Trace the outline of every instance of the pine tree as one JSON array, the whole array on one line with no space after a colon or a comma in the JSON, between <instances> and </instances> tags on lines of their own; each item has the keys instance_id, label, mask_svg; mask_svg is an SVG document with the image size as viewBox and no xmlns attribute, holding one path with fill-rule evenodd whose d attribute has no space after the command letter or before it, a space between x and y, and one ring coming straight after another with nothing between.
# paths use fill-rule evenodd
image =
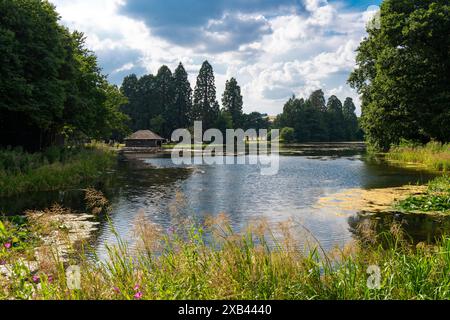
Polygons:
<instances>
[{"instance_id":1,"label":"pine tree","mask_svg":"<svg viewBox=\"0 0 450 320\"><path fill-rule=\"evenodd\" d=\"M308 130L310 134L310 141L316 142L319 141L326 141L329 139L329 135L326 118L326 101L322 90L317 90L312 93L309 98L305 106L305 119L307 119L308 125Z\"/></svg>"},{"instance_id":2,"label":"pine tree","mask_svg":"<svg viewBox=\"0 0 450 320\"><path fill-rule=\"evenodd\" d=\"M177 68L174 73L174 90L175 94L174 111L176 116L175 119L175 123L177 128L187 128L191 125L192 113L192 91L191 86L188 80L188 75L184 68L183 64L181 62Z\"/></svg>"},{"instance_id":3,"label":"pine tree","mask_svg":"<svg viewBox=\"0 0 450 320\"><path fill-rule=\"evenodd\" d=\"M203 129L205 130L213 127L219 113L219 105L216 99L216 93L215 80L212 66L206 60L202 66L199 73L194 94L193 113L193 119L199 121L203 121Z\"/></svg>"},{"instance_id":4,"label":"pine tree","mask_svg":"<svg viewBox=\"0 0 450 320\"><path fill-rule=\"evenodd\" d=\"M345 140L344 123L343 110L341 101L335 96L333 95L328 99L327 110L327 117L330 141L340 141Z\"/></svg>"},{"instance_id":5,"label":"pine tree","mask_svg":"<svg viewBox=\"0 0 450 320\"><path fill-rule=\"evenodd\" d=\"M222 105L225 111L226 111L230 114L235 128L241 128L243 124L243 98L241 94L241 89L237 82L236 78L232 78L226 82L225 90L223 96L222 101Z\"/></svg>"},{"instance_id":6,"label":"pine tree","mask_svg":"<svg viewBox=\"0 0 450 320\"><path fill-rule=\"evenodd\" d=\"M324 94L324 93L321 89L315 91L310 95L309 100L311 104L311 106L323 112L327 111L326 110L326 100Z\"/></svg>"},{"instance_id":7,"label":"pine tree","mask_svg":"<svg viewBox=\"0 0 450 320\"><path fill-rule=\"evenodd\" d=\"M121 88L121 92L124 96L128 98L128 102L122 105L121 108L122 112L129 116L130 120L129 122L129 126L132 131L137 131L137 126L136 121L137 117L136 114L138 106L137 105L137 97L139 93L138 88L138 78L134 73L124 78Z\"/></svg>"},{"instance_id":8,"label":"pine tree","mask_svg":"<svg viewBox=\"0 0 450 320\"><path fill-rule=\"evenodd\" d=\"M174 85L173 76L171 70L166 66L162 66L159 70L156 79L157 85L158 107L159 111L156 117L162 116L164 120L163 125L160 126L158 133L168 138L176 128L176 123L175 116L176 116L174 96Z\"/></svg>"},{"instance_id":9,"label":"pine tree","mask_svg":"<svg viewBox=\"0 0 450 320\"><path fill-rule=\"evenodd\" d=\"M345 101L344 104L343 109L343 113L345 133L346 139L351 141L357 139L357 136L359 128L358 119L355 112L356 108L353 102L353 99L348 97Z\"/></svg>"}]
</instances>

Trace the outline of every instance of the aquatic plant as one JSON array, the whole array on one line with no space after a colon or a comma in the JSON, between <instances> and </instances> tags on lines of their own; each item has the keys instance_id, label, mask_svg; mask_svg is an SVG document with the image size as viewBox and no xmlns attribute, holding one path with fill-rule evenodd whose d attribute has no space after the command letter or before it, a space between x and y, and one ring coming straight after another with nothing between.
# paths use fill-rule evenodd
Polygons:
<instances>
[{"instance_id":1,"label":"aquatic plant","mask_svg":"<svg viewBox=\"0 0 450 320\"><path fill-rule=\"evenodd\" d=\"M428 190L425 195L417 196L411 196L404 200L399 202L396 207L402 211L407 212L432 212L450 214L450 175L446 175L435 179L429 183Z\"/></svg>"}]
</instances>

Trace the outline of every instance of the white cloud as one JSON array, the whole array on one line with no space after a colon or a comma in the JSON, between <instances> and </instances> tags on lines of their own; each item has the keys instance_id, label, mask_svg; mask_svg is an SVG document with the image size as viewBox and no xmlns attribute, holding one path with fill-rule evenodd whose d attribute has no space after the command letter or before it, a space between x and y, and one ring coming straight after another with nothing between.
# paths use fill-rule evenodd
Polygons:
<instances>
[{"instance_id":1,"label":"white cloud","mask_svg":"<svg viewBox=\"0 0 450 320\"><path fill-rule=\"evenodd\" d=\"M113 73L120 73L120 72L132 70L135 66L133 63L127 63L125 64L121 67L113 71Z\"/></svg>"},{"instance_id":2,"label":"white cloud","mask_svg":"<svg viewBox=\"0 0 450 320\"><path fill-rule=\"evenodd\" d=\"M355 50L365 34L365 24L377 13L372 6L366 11L346 11L338 4L333 4L320 0L304 0L306 12L285 11L279 15L269 17L258 14L227 13L221 19L211 20L203 27L204 37L209 38L216 50L212 50L210 46L175 44L156 36L145 23L117 13L126 0L54 0L63 23L72 29L76 29L86 34L89 48L100 54L114 57L115 52L121 51L120 60L113 65L112 59L106 58L102 62L105 72L122 74L139 67L147 72L155 73L163 63L174 69L180 60L190 74L191 85L195 87L195 80L202 61L208 59L215 69L219 101L227 79L233 76L237 78L243 89L246 112L257 111L273 114L281 112L285 100L292 94L306 96L315 89L323 88L327 95L335 94L343 100L347 95L359 102L357 95L346 83L347 78L355 63ZM239 35L239 30L232 30L240 25L248 27L248 34ZM258 34L249 34L255 30L260 30ZM232 43L241 43L234 49Z\"/></svg>"}]
</instances>

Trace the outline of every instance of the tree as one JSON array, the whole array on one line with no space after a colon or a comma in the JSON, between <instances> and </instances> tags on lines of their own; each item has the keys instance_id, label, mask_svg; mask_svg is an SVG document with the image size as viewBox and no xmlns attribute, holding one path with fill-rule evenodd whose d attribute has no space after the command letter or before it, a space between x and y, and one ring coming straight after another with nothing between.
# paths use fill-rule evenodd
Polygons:
<instances>
[{"instance_id":1,"label":"tree","mask_svg":"<svg viewBox=\"0 0 450 320\"><path fill-rule=\"evenodd\" d=\"M285 142L286 143L291 143L295 141L295 132L294 128L286 127L281 130L280 135L281 140Z\"/></svg>"},{"instance_id":2,"label":"tree","mask_svg":"<svg viewBox=\"0 0 450 320\"><path fill-rule=\"evenodd\" d=\"M158 82L156 77L152 75L145 75L138 79L134 74L129 76L125 77L121 87L121 91L128 99L128 103L122 106L121 109L130 117L129 126L132 131L145 130L151 128L152 119L157 117L162 114L164 110L161 106L161 97L160 90L158 90ZM163 127L158 126L158 130L162 134Z\"/></svg>"},{"instance_id":3,"label":"tree","mask_svg":"<svg viewBox=\"0 0 450 320\"><path fill-rule=\"evenodd\" d=\"M130 131L127 125L128 120L129 122L129 117L121 111L120 107L128 102L127 98L122 94L117 86L104 82L104 89L106 93L107 98L104 104L105 110L105 116L101 120L105 123L99 127L103 128L100 136L104 138L111 137L115 140L123 140Z\"/></svg>"},{"instance_id":4,"label":"tree","mask_svg":"<svg viewBox=\"0 0 450 320\"><path fill-rule=\"evenodd\" d=\"M156 78L156 92L157 96L156 105L156 112L152 118L162 116L164 120L163 125L157 132L163 136L167 137L171 136L172 132L177 128L177 111L175 107L175 89L172 72L167 66L162 66L158 71Z\"/></svg>"},{"instance_id":5,"label":"tree","mask_svg":"<svg viewBox=\"0 0 450 320\"><path fill-rule=\"evenodd\" d=\"M223 108L231 115L233 123L235 128L240 128L243 124L243 98L241 94L241 89L237 82L236 78L232 78L226 82L225 90L223 94L222 103Z\"/></svg>"},{"instance_id":6,"label":"tree","mask_svg":"<svg viewBox=\"0 0 450 320\"><path fill-rule=\"evenodd\" d=\"M310 134L310 141L314 142L327 141L329 140L329 134L327 129L327 125L325 117L327 109L325 104L326 102L323 91L322 90L318 90L313 92L310 96L308 100L305 104L305 118L308 119L307 126L307 130Z\"/></svg>"},{"instance_id":7,"label":"tree","mask_svg":"<svg viewBox=\"0 0 450 320\"><path fill-rule=\"evenodd\" d=\"M190 125L192 110L191 88L189 83L187 74L181 62L173 75L171 71L167 66L162 66L158 71L156 77L150 74L142 76L139 80L135 75L131 75L125 78L122 84L121 91L128 97L128 103L121 108L131 117L130 125L133 131L150 129L166 137L170 137L173 131L180 128L186 128Z\"/></svg>"},{"instance_id":8,"label":"tree","mask_svg":"<svg viewBox=\"0 0 450 320\"><path fill-rule=\"evenodd\" d=\"M78 32L71 32L59 25L58 16L53 5L46 1L26 0L2 0L0 4L0 75L0 130L2 134L0 138L0 145L20 145L31 151L39 150L55 144L61 135L75 134L84 138L109 139L113 129L121 130L122 123L126 118L119 110L119 104L124 101L119 92L108 84L98 65L96 56L85 47L85 36Z\"/></svg>"},{"instance_id":9,"label":"tree","mask_svg":"<svg viewBox=\"0 0 450 320\"><path fill-rule=\"evenodd\" d=\"M164 129L166 125L166 120L162 115L158 115L150 119L150 121L149 128L153 131L157 133L161 133L161 135L163 131L164 133Z\"/></svg>"},{"instance_id":10,"label":"tree","mask_svg":"<svg viewBox=\"0 0 450 320\"><path fill-rule=\"evenodd\" d=\"M226 130L229 129L233 129L233 122L231 114L227 111L225 110L221 110L215 122L214 127L219 130L223 133L224 137L226 136Z\"/></svg>"},{"instance_id":11,"label":"tree","mask_svg":"<svg viewBox=\"0 0 450 320\"><path fill-rule=\"evenodd\" d=\"M176 115L175 122L177 128L187 128L191 125L192 111L192 91L191 86L188 80L188 75L184 68L183 64L181 62L177 68L174 73L174 95L175 93L174 111Z\"/></svg>"},{"instance_id":12,"label":"tree","mask_svg":"<svg viewBox=\"0 0 450 320\"><path fill-rule=\"evenodd\" d=\"M450 4L445 0L426 1L414 0L386 0L382 3L380 16L381 28L368 28L368 35L359 46L357 58L357 67L350 76L349 82L362 96L362 125L370 147L377 150L386 150L393 144L398 144L402 138L424 142L434 139L443 142L450 141L450 112L448 106L450 95L450 38L447 33L450 28Z\"/></svg>"},{"instance_id":13,"label":"tree","mask_svg":"<svg viewBox=\"0 0 450 320\"><path fill-rule=\"evenodd\" d=\"M267 115L262 114L258 112L253 112L249 114L244 114L244 130L253 129L257 130L257 131L261 129L268 129L270 125L269 122Z\"/></svg>"},{"instance_id":14,"label":"tree","mask_svg":"<svg viewBox=\"0 0 450 320\"><path fill-rule=\"evenodd\" d=\"M295 140L299 142L311 141L311 133L308 127L305 108L306 108L304 99L299 99L294 96L288 100L283 109L283 112L280 116L276 121L275 124L277 128L281 128L288 127L294 128L295 136Z\"/></svg>"},{"instance_id":15,"label":"tree","mask_svg":"<svg viewBox=\"0 0 450 320\"><path fill-rule=\"evenodd\" d=\"M310 105L320 111L325 112L327 111L326 104L326 100L324 94L324 92L320 89L311 93L310 97L309 98Z\"/></svg>"},{"instance_id":16,"label":"tree","mask_svg":"<svg viewBox=\"0 0 450 320\"><path fill-rule=\"evenodd\" d=\"M122 85L120 89L121 93L126 97L127 97L127 101L121 105L121 111L129 117L128 126L132 131L136 131L137 125L137 120L138 118L136 114L138 108L137 103L137 98L139 94L139 80L135 74L132 74L124 78Z\"/></svg>"},{"instance_id":17,"label":"tree","mask_svg":"<svg viewBox=\"0 0 450 320\"><path fill-rule=\"evenodd\" d=\"M273 125L274 128L290 128L294 129L294 139L298 142L320 142L350 140L361 139L361 133L359 129L358 120L355 113L356 108L351 98L347 98L344 108L340 100L335 96L331 96L325 109L323 105L325 100L322 89L313 93L310 98L306 101L302 98L299 99L294 96L289 99L284 106L282 114L278 115Z\"/></svg>"},{"instance_id":18,"label":"tree","mask_svg":"<svg viewBox=\"0 0 450 320\"><path fill-rule=\"evenodd\" d=\"M0 144L22 145L31 149L39 149L47 146L56 129L53 125L57 119L61 118L64 110L65 88L65 79L60 75L65 61L66 49L65 37L71 37L58 24L58 16L53 6L49 2L16 0L5 0L0 2L0 97L0 132L1 130Z\"/></svg>"},{"instance_id":19,"label":"tree","mask_svg":"<svg viewBox=\"0 0 450 320\"><path fill-rule=\"evenodd\" d=\"M341 141L345 140L344 118L343 113L343 107L341 102L334 94L328 99L327 110L327 120L329 139L331 141Z\"/></svg>"},{"instance_id":20,"label":"tree","mask_svg":"<svg viewBox=\"0 0 450 320\"><path fill-rule=\"evenodd\" d=\"M121 104L126 101L120 92L114 87L109 84L98 65L97 58L94 53L85 48L85 36L81 33L75 32L71 35L70 54L66 60L65 71L66 86L65 91L66 98L63 115L60 119L55 120L56 133L64 126L79 137L99 139L109 139L114 129L122 131L122 125L119 123L127 119L119 110ZM118 125L117 129L112 127L113 124Z\"/></svg>"},{"instance_id":21,"label":"tree","mask_svg":"<svg viewBox=\"0 0 450 320\"><path fill-rule=\"evenodd\" d=\"M213 127L219 113L219 106L216 97L216 93L215 80L212 66L206 60L202 66L198 75L196 87L194 92L193 115L194 120L203 121L203 129L205 130Z\"/></svg>"},{"instance_id":22,"label":"tree","mask_svg":"<svg viewBox=\"0 0 450 320\"><path fill-rule=\"evenodd\" d=\"M353 99L348 97L345 101L343 107L342 113L343 113L344 126L345 136L346 140L352 141L356 140L361 137L358 136L359 128L358 119L356 113L356 107L354 104Z\"/></svg>"}]
</instances>

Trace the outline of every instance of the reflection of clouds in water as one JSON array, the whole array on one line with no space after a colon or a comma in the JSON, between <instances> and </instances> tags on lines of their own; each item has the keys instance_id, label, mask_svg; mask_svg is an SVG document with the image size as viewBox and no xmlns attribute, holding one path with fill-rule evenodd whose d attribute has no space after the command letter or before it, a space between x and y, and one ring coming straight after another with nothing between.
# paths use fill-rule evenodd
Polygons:
<instances>
[{"instance_id":1,"label":"reflection of clouds in water","mask_svg":"<svg viewBox=\"0 0 450 320\"><path fill-rule=\"evenodd\" d=\"M147 170L124 169L122 173L121 190L113 199L112 223L123 237L129 237L132 222L139 209L144 209L146 217L166 230L177 224L182 223L186 217L196 218L198 222L204 222L208 217L215 216L222 212L228 215L234 228L241 230L255 221L266 219L273 227L281 222L292 221L305 227L328 249L341 245L350 240L352 235L349 230L348 217L357 213L349 208L343 208L336 210L316 206L318 199L331 195L345 189L363 188L368 185L382 187L389 184L400 185L414 181L418 175L402 169L387 168L382 164L374 164L364 161L358 156L343 155L344 158L322 161L295 156L280 156L280 172L274 176L262 176L257 166L246 165L216 166L194 166L194 170L174 168L170 158L150 158L145 161L163 169ZM102 228L101 242L111 241L113 237L106 227ZM301 240L305 237L301 227L295 227L295 236ZM183 205L180 204L180 193L183 197ZM385 178L386 172L391 173Z\"/></svg>"}]
</instances>

